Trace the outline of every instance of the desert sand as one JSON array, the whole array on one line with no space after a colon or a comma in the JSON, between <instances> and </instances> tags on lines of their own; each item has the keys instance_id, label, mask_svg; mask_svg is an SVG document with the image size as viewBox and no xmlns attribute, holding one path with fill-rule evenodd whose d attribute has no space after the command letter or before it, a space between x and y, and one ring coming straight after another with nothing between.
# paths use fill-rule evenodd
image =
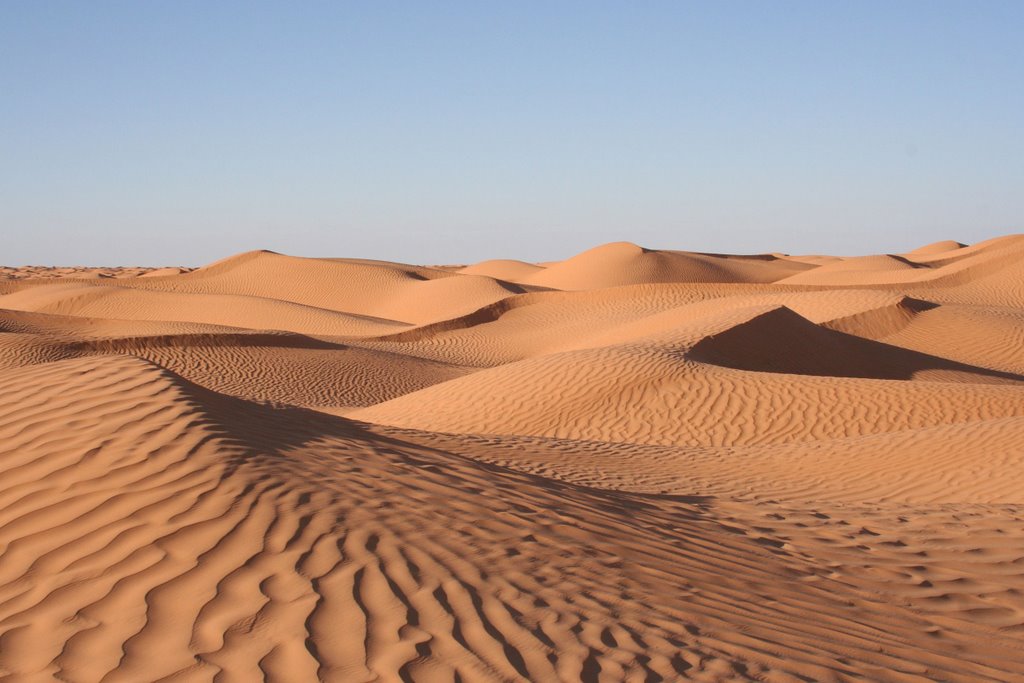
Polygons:
<instances>
[{"instance_id":1,"label":"desert sand","mask_svg":"<svg viewBox=\"0 0 1024 683\"><path fill-rule=\"evenodd\" d=\"M247 252L197 269L10 267L0 269L0 675L3 681L774 681L1024 681L1024 235L967 245L944 240L907 253L856 257L712 254L651 250L626 242L603 245L556 263L494 260L461 267Z\"/></svg>"}]
</instances>

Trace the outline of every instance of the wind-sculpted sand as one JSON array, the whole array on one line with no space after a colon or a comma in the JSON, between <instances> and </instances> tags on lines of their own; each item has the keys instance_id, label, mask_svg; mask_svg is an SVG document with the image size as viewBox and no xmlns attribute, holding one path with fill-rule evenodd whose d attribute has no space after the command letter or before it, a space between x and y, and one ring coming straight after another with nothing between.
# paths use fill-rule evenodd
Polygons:
<instances>
[{"instance_id":1,"label":"wind-sculpted sand","mask_svg":"<svg viewBox=\"0 0 1024 683\"><path fill-rule=\"evenodd\" d=\"M249 252L197 269L7 267L0 276L0 681L66 681L1001 681L1024 680L1024 236L1011 236L969 246L946 240L903 254L854 257L696 254L609 243L560 262L488 261L470 266L425 266Z\"/></svg>"}]
</instances>

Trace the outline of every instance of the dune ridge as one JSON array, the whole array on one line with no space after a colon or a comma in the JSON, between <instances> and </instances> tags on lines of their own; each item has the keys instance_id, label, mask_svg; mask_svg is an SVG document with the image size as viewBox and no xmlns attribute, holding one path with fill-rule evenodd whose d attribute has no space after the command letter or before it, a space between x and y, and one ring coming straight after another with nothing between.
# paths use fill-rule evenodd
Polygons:
<instances>
[{"instance_id":1,"label":"dune ridge","mask_svg":"<svg viewBox=\"0 0 1024 683\"><path fill-rule=\"evenodd\" d=\"M968 245L946 239L906 253L848 257L714 254L650 249L626 242L603 245L561 261L534 264L500 259L469 265L436 267L342 258L300 258L264 251L245 252L197 269L4 267L0 277L0 679L14 681L932 681L1010 681L1024 673L1024 235Z\"/></svg>"}]
</instances>

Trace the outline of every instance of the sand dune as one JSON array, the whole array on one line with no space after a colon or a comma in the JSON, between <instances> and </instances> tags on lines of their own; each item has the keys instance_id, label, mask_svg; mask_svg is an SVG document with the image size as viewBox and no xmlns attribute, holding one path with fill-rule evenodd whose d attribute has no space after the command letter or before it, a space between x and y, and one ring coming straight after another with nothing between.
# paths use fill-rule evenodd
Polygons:
<instances>
[{"instance_id":1,"label":"sand dune","mask_svg":"<svg viewBox=\"0 0 1024 683\"><path fill-rule=\"evenodd\" d=\"M970 246L943 240L903 254L854 257L702 254L611 243L559 262L493 261L446 267L248 252L196 269L0 267L0 679L15 681L726 681L1006 681L1024 678L1024 239L1007 236Z\"/></svg>"},{"instance_id":2,"label":"sand dune","mask_svg":"<svg viewBox=\"0 0 1024 683\"><path fill-rule=\"evenodd\" d=\"M563 290L583 290L632 284L684 282L772 282L802 270L808 266L771 256L747 257L650 250L628 242L619 242L600 246L561 262L553 263L540 270L522 272L520 282Z\"/></svg>"}]
</instances>

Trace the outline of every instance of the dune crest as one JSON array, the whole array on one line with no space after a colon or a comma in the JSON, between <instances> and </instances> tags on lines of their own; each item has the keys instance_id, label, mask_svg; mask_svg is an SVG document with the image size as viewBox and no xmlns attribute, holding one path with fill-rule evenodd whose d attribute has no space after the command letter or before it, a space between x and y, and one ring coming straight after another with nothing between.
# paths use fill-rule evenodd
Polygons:
<instances>
[{"instance_id":1,"label":"dune crest","mask_svg":"<svg viewBox=\"0 0 1024 683\"><path fill-rule=\"evenodd\" d=\"M1024 236L1012 235L968 246L948 239L901 254L854 256L733 255L661 250L619 241L544 264L500 259L462 266L428 266L345 258L301 258L268 251L249 251L197 268L0 267L0 679L15 681L810 681L1006 681L1024 678Z\"/></svg>"}]
</instances>

